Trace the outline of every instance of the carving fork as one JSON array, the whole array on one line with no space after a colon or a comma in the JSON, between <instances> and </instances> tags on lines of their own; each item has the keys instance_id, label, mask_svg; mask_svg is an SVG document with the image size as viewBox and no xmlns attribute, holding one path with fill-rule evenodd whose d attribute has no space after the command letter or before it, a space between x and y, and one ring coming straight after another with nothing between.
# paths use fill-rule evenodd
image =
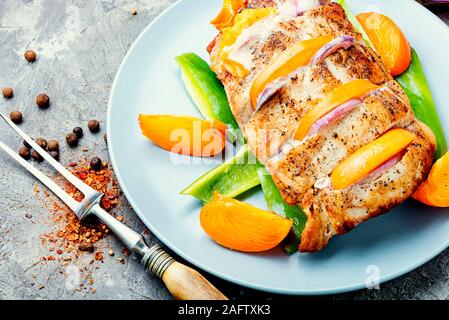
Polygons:
<instances>
[{"instance_id":1,"label":"carving fork","mask_svg":"<svg viewBox=\"0 0 449 320\"><path fill-rule=\"evenodd\" d=\"M123 243L128 249L140 255L142 265L163 280L169 291L176 299L185 300L227 300L227 298L202 276L196 271L176 261L158 245L149 248L142 235L122 223L101 208L100 204L103 194L91 188L71 173L52 157L2 113L0 111L0 117L22 138L66 179L85 195L82 202L78 202L68 195L62 188L7 146L0 140L0 147L46 186L62 200L75 214L81 220L90 215L94 215L108 227Z\"/></svg>"}]
</instances>

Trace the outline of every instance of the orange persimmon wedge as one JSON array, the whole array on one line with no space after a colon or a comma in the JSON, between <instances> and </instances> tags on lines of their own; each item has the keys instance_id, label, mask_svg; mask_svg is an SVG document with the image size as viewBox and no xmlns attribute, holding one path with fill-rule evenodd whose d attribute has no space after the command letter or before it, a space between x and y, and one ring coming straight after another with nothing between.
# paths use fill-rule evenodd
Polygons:
<instances>
[{"instance_id":1,"label":"orange persimmon wedge","mask_svg":"<svg viewBox=\"0 0 449 320\"><path fill-rule=\"evenodd\" d=\"M236 61L229 59L226 57L227 58L223 58L224 68L225 66L226 71L230 73L234 76L241 79L246 77L249 73L249 70L248 70L240 63Z\"/></svg>"},{"instance_id":2,"label":"orange persimmon wedge","mask_svg":"<svg viewBox=\"0 0 449 320\"><path fill-rule=\"evenodd\" d=\"M220 42L220 49L219 54L226 71L239 78L243 78L248 75L249 71L241 64L228 58L229 53L226 49L233 45L244 30L265 18L276 13L276 8L267 7L269 8L245 9L243 10L234 17L233 25L222 29L222 38Z\"/></svg>"},{"instance_id":3,"label":"orange persimmon wedge","mask_svg":"<svg viewBox=\"0 0 449 320\"><path fill-rule=\"evenodd\" d=\"M411 132L405 129L392 129L377 139L358 150L342 161L332 173L331 176L332 186L338 190L344 189L357 182L366 176L399 153L407 148L416 136Z\"/></svg>"},{"instance_id":4,"label":"orange persimmon wedge","mask_svg":"<svg viewBox=\"0 0 449 320\"><path fill-rule=\"evenodd\" d=\"M375 48L381 57L384 63L393 77L401 74L407 70L411 62L411 48L405 36L395 22L388 17L379 13L370 12L357 15L357 19L361 24Z\"/></svg>"},{"instance_id":5,"label":"orange persimmon wedge","mask_svg":"<svg viewBox=\"0 0 449 320\"><path fill-rule=\"evenodd\" d=\"M248 204L215 193L211 202L202 208L200 214L200 222L203 229L214 241L227 248L244 252L261 252L270 250L282 242L289 233L293 222L274 213L260 209Z\"/></svg>"},{"instance_id":6,"label":"orange persimmon wedge","mask_svg":"<svg viewBox=\"0 0 449 320\"><path fill-rule=\"evenodd\" d=\"M276 57L257 75L250 89L250 98L253 109L256 109L258 98L267 85L276 80L291 73L297 69L308 64L313 56L317 53L318 50L334 38L328 35L309 40L301 41L293 45Z\"/></svg>"},{"instance_id":7,"label":"orange persimmon wedge","mask_svg":"<svg viewBox=\"0 0 449 320\"><path fill-rule=\"evenodd\" d=\"M307 112L300 122L294 136L295 140L301 140L305 138L314 123L321 118L336 108L349 100L363 96L380 87L372 83L368 80L362 79L357 79L344 84L341 86L336 88L319 103Z\"/></svg>"},{"instance_id":8,"label":"orange persimmon wedge","mask_svg":"<svg viewBox=\"0 0 449 320\"><path fill-rule=\"evenodd\" d=\"M242 9L246 7L246 0L224 0L222 8L218 14L210 23L219 30L221 30L226 27L232 25L235 15Z\"/></svg>"},{"instance_id":9,"label":"orange persimmon wedge","mask_svg":"<svg viewBox=\"0 0 449 320\"><path fill-rule=\"evenodd\" d=\"M165 150L180 154L194 156L213 156L222 152L224 148L225 144L226 125L220 121L214 120L204 120L189 116L161 115L145 115L141 114L139 117L139 123L143 135Z\"/></svg>"},{"instance_id":10,"label":"orange persimmon wedge","mask_svg":"<svg viewBox=\"0 0 449 320\"><path fill-rule=\"evenodd\" d=\"M267 17L276 13L276 8L267 7L269 8L245 9L243 10L235 16L233 25L223 29L222 32L222 38L220 42L220 55L224 55L224 48L228 47L234 44L243 31L247 28L252 26L257 22Z\"/></svg>"},{"instance_id":11,"label":"orange persimmon wedge","mask_svg":"<svg viewBox=\"0 0 449 320\"><path fill-rule=\"evenodd\" d=\"M449 207L449 153L446 153L443 157L438 160L433 166L431 170L427 180L423 183L412 197L417 200L427 205L435 207Z\"/></svg>"}]
</instances>

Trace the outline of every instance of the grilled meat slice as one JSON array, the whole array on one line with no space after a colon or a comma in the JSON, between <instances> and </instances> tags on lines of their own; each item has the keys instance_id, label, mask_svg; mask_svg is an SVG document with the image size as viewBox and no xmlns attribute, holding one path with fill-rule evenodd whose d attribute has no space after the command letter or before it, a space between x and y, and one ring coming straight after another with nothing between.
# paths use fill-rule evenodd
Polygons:
<instances>
[{"instance_id":1,"label":"grilled meat slice","mask_svg":"<svg viewBox=\"0 0 449 320\"><path fill-rule=\"evenodd\" d=\"M338 5L334 5L328 6L324 6L308 12L301 17L275 20L277 17L269 17L264 20L268 21L273 20L262 35L255 25L251 27L258 36L249 46L248 50L252 56L249 75L243 79L236 78L224 70L219 52L221 44L221 35L216 39L214 47L211 52L211 66L225 86L232 110L241 127L248 122L251 117L253 112L249 104L249 91L254 78L271 60L274 57L283 51L289 46L301 40L309 39L328 34L337 36L340 35L349 35L358 37L349 21L346 20L344 10ZM308 21L313 19L314 23ZM315 27L318 25L322 27Z\"/></svg>"},{"instance_id":2,"label":"grilled meat slice","mask_svg":"<svg viewBox=\"0 0 449 320\"><path fill-rule=\"evenodd\" d=\"M311 136L289 150L282 156L273 158L267 161L266 165L277 184L285 200L291 205L299 204L307 190L313 186L317 180L328 176L342 160L360 148L376 139L392 128L406 126L412 122L414 118L408 99L397 83L392 80L379 89L370 93L359 106L319 131L316 135Z\"/></svg>"},{"instance_id":3,"label":"grilled meat slice","mask_svg":"<svg viewBox=\"0 0 449 320\"><path fill-rule=\"evenodd\" d=\"M248 123L241 125L248 138L248 143L259 159L265 163L272 157L278 153L280 149L292 136L298 125L299 121L310 108L316 104L335 88L349 81L359 79L367 79L376 84L382 84L392 79L378 64L376 59L367 48L359 44L346 50L342 49L318 64L307 68L297 77L293 78L282 88L257 112L252 115ZM399 115L405 116L406 112L399 112L395 118L397 122ZM389 87L395 87L392 83ZM403 92L400 89L396 91ZM406 97L402 98L407 101Z\"/></svg>"},{"instance_id":4,"label":"grilled meat slice","mask_svg":"<svg viewBox=\"0 0 449 320\"><path fill-rule=\"evenodd\" d=\"M325 247L331 237L348 232L359 224L371 218L381 215L409 198L426 178L431 167L436 146L433 134L427 126L416 120L407 128L416 134L416 139L406 150L402 158L397 164L383 172L379 177L361 182L343 190L334 190L329 186L322 189L314 187L309 189L302 202L302 206L308 217L307 223L301 238L300 251L309 252L320 250Z\"/></svg>"},{"instance_id":5,"label":"grilled meat slice","mask_svg":"<svg viewBox=\"0 0 449 320\"><path fill-rule=\"evenodd\" d=\"M352 36L362 43L360 35L355 32L352 25L346 18L345 12L339 4L333 4L308 11L301 16L296 18L276 19L276 17L269 17L265 20L273 19L273 23L265 22L268 30L251 42L247 50L252 56L249 75L243 79L236 78L224 70L218 53L221 45L221 37L216 38L211 54L212 68L223 83L227 92L231 108L240 127L244 129L245 125L254 116L249 100L249 91L255 77L263 69L280 53L286 50L286 48L299 41L315 38L325 35L340 36L346 35ZM348 77L354 78L358 75L363 75L377 83L382 83L391 79L385 67L380 63L378 55L368 48L358 45L356 49L350 48L351 54L347 54L343 50L334 56L325 60L330 69L327 74L324 69L318 69L311 81L321 77L326 86L331 87L329 73L335 73L333 77L342 81ZM316 87L316 91L320 91L320 84L313 83L312 88ZM249 28L254 28L255 33L260 33L257 25ZM296 84L293 79L293 83L287 84L286 88ZM282 95L282 89L276 96ZM358 64L353 63L356 59Z\"/></svg>"}]
</instances>

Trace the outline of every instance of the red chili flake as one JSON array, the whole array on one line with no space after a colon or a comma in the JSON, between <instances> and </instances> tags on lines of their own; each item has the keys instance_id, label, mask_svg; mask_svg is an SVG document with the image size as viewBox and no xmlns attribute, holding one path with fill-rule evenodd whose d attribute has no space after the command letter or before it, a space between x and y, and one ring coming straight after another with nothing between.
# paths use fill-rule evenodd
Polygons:
<instances>
[{"instance_id":1,"label":"red chili flake","mask_svg":"<svg viewBox=\"0 0 449 320\"><path fill-rule=\"evenodd\" d=\"M102 252L97 252L95 255L95 260L99 261L103 260L104 257Z\"/></svg>"},{"instance_id":2,"label":"red chili flake","mask_svg":"<svg viewBox=\"0 0 449 320\"><path fill-rule=\"evenodd\" d=\"M104 209L109 210L111 207L111 202L108 197L103 197L101 201L101 204Z\"/></svg>"},{"instance_id":3,"label":"red chili flake","mask_svg":"<svg viewBox=\"0 0 449 320\"><path fill-rule=\"evenodd\" d=\"M65 256L57 261L65 266L70 261L74 262L80 257L86 255L92 255L92 262L97 261L104 262L103 252L99 251L95 252L96 243L110 233L110 230L103 224L94 219L86 219L86 221L80 222L74 213L66 206L47 192L40 193L36 186L36 195L45 199L45 205L49 207L52 217L58 228L53 232L42 234L42 244L51 244L51 248L59 255L65 252ZM120 209L124 204L122 194L114 174L109 165L105 164L101 170L97 172L91 169L87 158L77 162L71 162L68 169L76 176L81 179L92 188L104 194L101 204L107 211L113 212L114 208ZM72 185L60 176L54 178L59 181L67 193L77 201L81 201L85 196ZM48 261L52 261L57 259L53 256L43 256L41 260ZM81 269L83 273L90 272L87 267ZM93 269L99 265L89 267ZM123 215L119 219L123 220Z\"/></svg>"}]
</instances>

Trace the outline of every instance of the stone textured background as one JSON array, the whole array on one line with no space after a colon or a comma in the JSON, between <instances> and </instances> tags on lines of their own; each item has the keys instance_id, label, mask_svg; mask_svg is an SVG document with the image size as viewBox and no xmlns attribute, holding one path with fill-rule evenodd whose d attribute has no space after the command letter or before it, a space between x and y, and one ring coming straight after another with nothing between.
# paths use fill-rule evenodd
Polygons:
<instances>
[{"instance_id":1,"label":"stone textured background","mask_svg":"<svg viewBox=\"0 0 449 320\"><path fill-rule=\"evenodd\" d=\"M7 101L0 97L0 111L7 113L18 108L24 113L25 119L22 128L33 137L41 136L62 141L61 162L66 165L75 158L98 156L107 160L107 150L103 138L108 95L116 70L131 44L143 29L174 0L0 0L0 88L11 85L15 90L15 98ZM118 254L113 258L106 256L103 264L91 270L95 283L96 294L89 290L72 290L66 288L67 275L59 272L58 263L42 262L39 257L49 254L48 248L40 244L41 233L53 230L50 214L44 204L42 189L35 181L4 154L0 154L0 299L170 299L170 295L159 280L143 271L136 258L132 256L123 264L117 262ZM447 251L417 270L381 286L380 290L367 290L325 298L338 299L445 299L449 297L449 252ZM311 299L307 298L286 297L257 292L233 285L210 276L210 280L228 296L235 299ZM80 148L74 149L65 148L64 137L74 126L82 125L85 129L87 120L96 118L103 123L102 132L96 135L86 134ZM15 149L22 143L6 125L0 124L0 139ZM35 95L46 91L53 101L51 108L45 111L38 110L34 104ZM129 207L123 214L130 226L140 231L145 229ZM101 241L100 246L120 253L122 247L112 236ZM38 51L39 59L35 64L27 64L22 57L26 48ZM445 11L437 13L449 24L449 14ZM40 168L51 175L51 170L44 164L39 164ZM130 14L132 8L137 8L139 14L134 17ZM37 185L41 191L37 196L33 191ZM81 147L86 147L90 151L82 152ZM149 236L148 242L158 241ZM26 218L26 214L31 214L33 218Z\"/></svg>"}]
</instances>

